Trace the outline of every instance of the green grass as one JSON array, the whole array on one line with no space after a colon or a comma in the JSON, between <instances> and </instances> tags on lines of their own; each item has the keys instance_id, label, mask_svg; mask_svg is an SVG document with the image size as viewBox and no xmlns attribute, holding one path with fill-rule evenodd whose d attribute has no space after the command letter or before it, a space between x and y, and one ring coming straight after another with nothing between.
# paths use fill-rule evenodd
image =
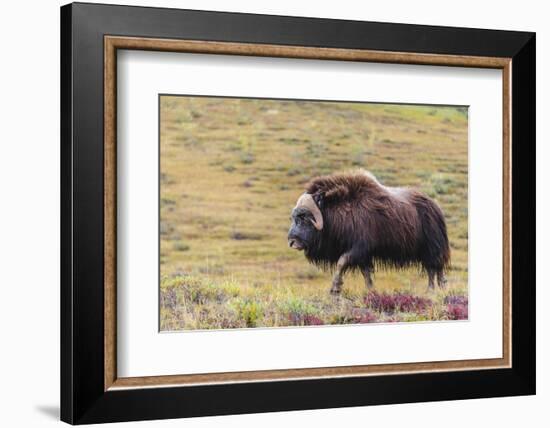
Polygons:
<instances>
[{"instance_id":1,"label":"green grass","mask_svg":"<svg viewBox=\"0 0 550 428\"><path fill-rule=\"evenodd\" d=\"M304 293L300 286L280 286L269 284L259 287L229 280L223 281L207 276L192 276L182 275L162 279L161 284L161 324L164 330L237 328L369 323L374 322L399 322L445 320L453 319L453 315L446 300L454 296L462 296L463 290L456 286L419 295L400 289L381 292L373 291L368 293L348 288L338 298L321 291L317 293Z\"/></svg>"},{"instance_id":2,"label":"green grass","mask_svg":"<svg viewBox=\"0 0 550 428\"><path fill-rule=\"evenodd\" d=\"M162 96L161 101L161 330L259 327L327 324L363 321L411 321L445 319L444 293L467 295L467 259L468 242L467 213L467 111L463 108L424 106L254 100ZM449 290L427 292L427 278L414 270L377 272L374 279L376 291L393 295L404 292L431 299L434 303L426 313L390 314L373 313L363 302L366 293L361 275L350 274L345 277L343 297L336 299L329 295L331 276L308 264L302 253L290 250L286 239L291 211L306 182L315 175L348 170L359 166L372 171L383 184L417 187L439 202L446 216L452 252L452 269L448 272Z\"/></svg>"}]
</instances>

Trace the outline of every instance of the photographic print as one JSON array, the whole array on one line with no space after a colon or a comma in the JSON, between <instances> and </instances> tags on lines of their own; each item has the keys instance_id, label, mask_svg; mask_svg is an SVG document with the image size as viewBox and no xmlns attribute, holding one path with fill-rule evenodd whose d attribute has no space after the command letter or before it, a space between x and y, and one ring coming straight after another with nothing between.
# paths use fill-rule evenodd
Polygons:
<instances>
[{"instance_id":1,"label":"photographic print","mask_svg":"<svg viewBox=\"0 0 550 428\"><path fill-rule=\"evenodd\" d=\"M468 319L468 107L452 106L194 96L159 94L160 213L159 272L160 331L282 327L303 327L328 325L452 321Z\"/></svg>"}]
</instances>

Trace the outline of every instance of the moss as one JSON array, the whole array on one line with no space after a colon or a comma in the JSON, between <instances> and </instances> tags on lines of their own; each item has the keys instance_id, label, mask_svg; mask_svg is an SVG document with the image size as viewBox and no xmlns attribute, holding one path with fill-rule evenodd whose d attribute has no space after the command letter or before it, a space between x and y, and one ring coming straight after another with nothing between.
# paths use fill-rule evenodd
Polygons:
<instances>
[{"instance_id":1,"label":"moss","mask_svg":"<svg viewBox=\"0 0 550 428\"><path fill-rule=\"evenodd\" d=\"M181 241L178 241L174 243L174 250L177 251L181 252L188 251L190 248L190 246Z\"/></svg>"}]
</instances>

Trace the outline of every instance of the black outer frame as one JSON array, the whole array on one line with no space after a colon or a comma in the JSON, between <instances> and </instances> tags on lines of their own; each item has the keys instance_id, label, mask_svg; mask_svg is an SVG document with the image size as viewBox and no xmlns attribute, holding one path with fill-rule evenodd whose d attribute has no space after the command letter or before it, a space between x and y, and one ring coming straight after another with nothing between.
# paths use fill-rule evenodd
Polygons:
<instances>
[{"instance_id":1,"label":"black outer frame","mask_svg":"<svg viewBox=\"0 0 550 428\"><path fill-rule=\"evenodd\" d=\"M323 408L535 394L535 33L336 20L75 3L61 7L61 421L76 424ZM507 57L512 58L512 338L512 369L503 369L252 383L104 391L103 190L103 35L111 35L363 49L423 53Z\"/></svg>"}]
</instances>

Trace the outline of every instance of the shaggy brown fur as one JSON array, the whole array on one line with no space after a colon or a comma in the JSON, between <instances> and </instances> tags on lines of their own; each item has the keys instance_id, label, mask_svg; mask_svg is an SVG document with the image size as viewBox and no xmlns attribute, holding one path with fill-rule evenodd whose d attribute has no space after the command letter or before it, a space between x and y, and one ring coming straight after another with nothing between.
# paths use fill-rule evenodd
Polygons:
<instances>
[{"instance_id":1,"label":"shaggy brown fur","mask_svg":"<svg viewBox=\"0 0 550 428\"><path fill-rule=\"evenodd\" d=\"M367 172L362 170L352 173L323 176L312 179L306 186L306 192L311 195L321 211L324 222L323 230L316 232L304 248L307 259L311 262L324 268L336 269L338 275L333 282L333 292L339 292L342 284L342 274L349 269L361 269L369 286L373 285L370 275L374 268L402 268L413 265L423 268L429 275L429 286L433 288L433 277L437 274L439 285L443 286L445 282L444 273L450 262L450 251L444 216L437 204L425 195L413 189L387 187L380 184L374 176Z\"/></svg>"}]
</instances>

